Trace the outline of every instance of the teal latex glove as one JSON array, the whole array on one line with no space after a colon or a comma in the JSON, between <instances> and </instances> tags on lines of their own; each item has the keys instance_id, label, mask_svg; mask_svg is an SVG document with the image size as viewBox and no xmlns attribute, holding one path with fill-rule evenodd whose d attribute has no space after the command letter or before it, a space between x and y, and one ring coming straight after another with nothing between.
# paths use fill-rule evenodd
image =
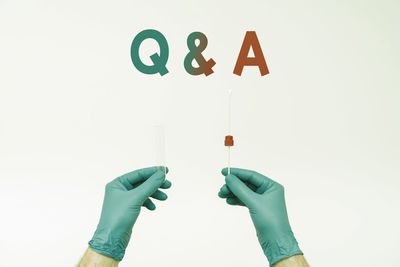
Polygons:
<instances>
[{"instance_id":1,"label":"teal latex glove","mask_svg":"<svg viewBox=\"0 0 400 267\"><path fill-rule=\"evenodd\" d=\"M133 226L139 215L142 205L150 210L154 210L156 206L149 197L160 200L167 200L167 195L163 192L157 189L161 188L166 189L171 186L171 181L165 180L164 167L155 166L134 171L121 176L106 185L102 211L100 221L93 237L89 243L89 245L94 251L121 261L131 236ZM167 167L166 172L169 172Z\"/></svg>"},{"instance_id":2,"label":"teal latex glove","mask_svg":"<svg viewBox=\"0 0 400 267\"><path fill-rule=\"evenodd\" d=\"M284 187L278 183L254 171L236 168L230 168L230 175L228 175L227 168L223 168L222 173L225 177L225 183L218 194L221 198L225 198L227 203L231 205L235 205L246 206L249 210L254 225L256 229L257 236L263 250L271 265L281 260L297 254L303 254L298 245L290 226L287 213L284 195Z\"/></svg>"}]
</instances>

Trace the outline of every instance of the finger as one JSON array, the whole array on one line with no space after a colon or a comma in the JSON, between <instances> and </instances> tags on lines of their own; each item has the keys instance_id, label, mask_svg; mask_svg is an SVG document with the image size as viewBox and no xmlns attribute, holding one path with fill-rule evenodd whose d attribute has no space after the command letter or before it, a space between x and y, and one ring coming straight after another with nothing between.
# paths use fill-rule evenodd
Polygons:
<instances>
[{"instance_id":1,"label":"finger","mask_svg":"<svg viewBox=\"0 0 400 267\"><path fill-rule=\"evenodd\" d=\"M219 197L222 198L235 197L235 196L230 190L225 183L221 188L218 194ZM257 193L261 194L264 192L259 192L261 188L261 187L257 189L257 187L252 184L248 183L249 182L244 182L252 191Z\"/></svg>"},{"instance_id":2,"label":"finger","mask_svg":"<svg viewBox=\"0 0 400 267\"><path fill-rule=\"evenodd\" d=\"M167 194L166 194L163 192L159 190L158 190L152 194L151 197L158 200L166 200L168 198Z\"/></svg>"},{"instance_id":3,"label":"finger","mask_svg":"<svg viewBox=\"0 0 400 267\"><path fill-rule=\"evenodd\" d=\"M228 193L226 194L220 191L218 194L219 197L222 198L234 197L236 196L232 193Z\"/></svg>"},{"instance_id":4,"label":"finger","mask_svg":"<svg viewBox=\"0 0 400 267\"><path fill-rule=\"evenodd\" d=\"M135 184L143 182L153 175L155 173L158 171L164 171L164 168L166 168L166 173L168 173L168 169L167 167L159 166L152 166L154 167L150 167L136 170L125 174L117 178L128 190L131 190Z\"/></svg>"},{"instance_id":5,"label":"finger","mask_svg":"<svg viewBox=\"0 0 400 267\"><path fill-rule=\"evenodd\" d=\"M132 194L141 199L143 199L143 201L149 197L161 186L165 179L165 175L163 171L158 171L155 173L139 186L136 188L132 190Z\"/></svg>"},{"instance_id":6,"label":"finger","mask_svg":"<svg viewBox=\"0 0 400 267\"><path fill-rule=\"evenodd\" d=\"M170 188L172 184L169 180L165 180L161 186L159 186L161 187L159 188L166 189ZM133 187L128 190L130 190L135 188L141 185L142 184L144 183L142 182L138 182L140 183L136 183L131 186Z\"/></svg>"},{"instance_id":7,"label":"finger","mask_svg":"<svg viewBox=\"0 0 400 267\"><path fill-rule=\"evenodd\" d=\"M158 169L159 170L165 173L166 175L169 171L168 167L164 166L156 166Z\"/></svg>"},{"instance_id":8,"label":"finger","mask_svg":"<svg viewBox=\"0 0 400 267\"><path fill-rule=\"evenodd\" d=\"M149 199L145 200L145 201L142 206L143 206L150 210L155 210L156 208L155 204Z\"/></svg>"},{"instance_id":9,"label":"finger","mask_svg":"<svg viewBox=\"0 0 400 267\"><path fill-rule=\"evenodd\" d=\"M169 180L165 180L161 186L162 189L166 189L170 188L172 184Z\"/></svg>"},{"instance_id":10,"label":"finger","mask_svg":"<svg viewBox=\"0 0 400 267\"><path fill-rule=\"evenodd\" d=\"M233 193L230 191L226 184L224 184L221 188L218 194L219 197L224 198L230 197L234 197Z\"/></svg>"},{"instance_id":11,"label":"finger","mask_svg":"<svg viewBox=\"0 0 400 267\"><path fill-rule=\"evenodd\" d=\"M261 174L251 170L242 169L238 168L230 168L230 173L236 176L242 180L254 185L254 186L259 187L266 184L268 185L273 183L275 182L271 179ZM225 168L221 171L223 173L222 174L226 176L228 174L228 170L229 169Z\"/></svg>"},{"instance_id":12,"label":"finger","mask_svg":"<svg viewBox=\"0 0 400 267\"><path fill-rule=\"evenodd\" d=\"M230 197L226 199L226 202L230 205L234 205L245 206L244 203L237 198L235 197Z\"/></svg>"},{"instance_id":13,"label":"finger","mask_svg":"<svg viewBox=\"0 0 400 267\"><path fill-rule=\"evenodd\" d=\"M231 192L247 206L252 205L253 202L257 194L252 191L246 184L233 174L231 174L226 176L225 180L227 185Z\"/></svg>"}]
</instances>

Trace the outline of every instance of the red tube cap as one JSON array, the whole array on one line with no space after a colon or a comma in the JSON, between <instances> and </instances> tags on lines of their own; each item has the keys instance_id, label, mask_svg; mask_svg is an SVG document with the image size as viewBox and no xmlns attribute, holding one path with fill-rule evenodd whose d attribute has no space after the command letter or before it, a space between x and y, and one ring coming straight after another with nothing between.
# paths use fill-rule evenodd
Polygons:
<instances>
[{"instance_id":1,"label":"red tube cap","mask_svg":"<svg viewBox=\"0 0 400 267\"><path fill-rule=\"evenodd\" d=\"M226 136L225 137L225 146L234 146L234 142L233 137L234 136L228 135Z\"/></svg>"}]
</instances>

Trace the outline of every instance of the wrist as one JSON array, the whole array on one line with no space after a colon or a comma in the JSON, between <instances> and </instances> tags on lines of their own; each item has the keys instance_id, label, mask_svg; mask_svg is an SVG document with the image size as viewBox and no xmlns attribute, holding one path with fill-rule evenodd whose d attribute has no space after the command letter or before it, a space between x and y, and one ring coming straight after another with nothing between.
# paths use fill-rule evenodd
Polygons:
<instances>
[{"instance_id":1,"label":"wrist","mask_svg":"<svg viewBox=\"0 0 400 267\"><path fill-rule=\"evenodd\" d=\"M100 254L96 252L89 247L86 251L84 255L78 265L78 267L89 267L98 266L117 267L119 263L119 261L110 257Z\"/></svg>"},{"instance_id":2,"label":"wrist","mask_svg":"<svg viewBox=\"0 0 400 267\"><path fill-rule=\"evenodd\" d=\"M91 249L100 254L110 257L119 261L123 259L125 252L127 246L129 242L131 233L128 233L122 237L118 235L114 235L108 231L104 231L97 229L92 239L88 243Z\"/></svg>"},{"instance_id":3,"label":"wrist","mask_svg":"<svg viewBox=\"0 0 400 267\"><path fill-rule=\"evenodd\" d=\"M294 255L301 255L304 253L300 249L292 231L291 230L277 234L271 235L266 239L261 239L259 235L259 240L265 255L268 259L270 266L277 262Z\"/></svg>"}]
</instances>

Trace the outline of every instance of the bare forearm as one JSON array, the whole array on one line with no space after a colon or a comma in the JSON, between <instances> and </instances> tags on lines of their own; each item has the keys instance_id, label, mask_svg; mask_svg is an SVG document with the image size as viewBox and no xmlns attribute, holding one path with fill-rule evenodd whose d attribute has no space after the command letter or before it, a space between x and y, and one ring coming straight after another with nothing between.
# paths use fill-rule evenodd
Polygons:
<instances>
[{"instance_id":1,"label":"bare forearm","mask_svg":"<svg viewBox=\"0 0 400 267\"><path fill-rule=\"evenodd\" d=\"M88 248L85 253L78 265L78 267L117 267L119 263L119 261L107 256L105 256L94 251L89 247Z\"/></svg>"},{"instance_id":2,"label":"bare forearm","mask_svg":"<svg viewBox=\"0 0 400 267\"><path fill-rule=\"evenodd\" d=\"M272 265L272 267L309 267L309 266L303 255L295 255L288 258L282 260Z\"/></svg>"}]
</instances>

